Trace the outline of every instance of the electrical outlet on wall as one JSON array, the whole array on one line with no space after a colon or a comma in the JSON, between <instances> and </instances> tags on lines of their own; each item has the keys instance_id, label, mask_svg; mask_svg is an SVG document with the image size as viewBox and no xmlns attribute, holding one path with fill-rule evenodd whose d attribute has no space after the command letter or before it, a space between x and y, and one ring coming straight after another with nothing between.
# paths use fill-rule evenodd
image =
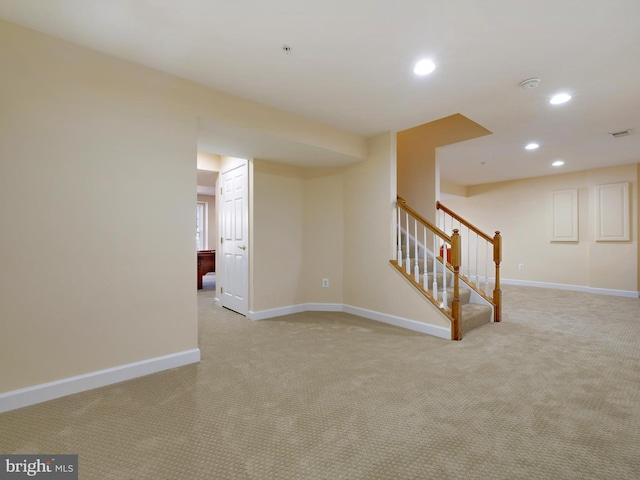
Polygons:
<instances>
[{"instance_id":1,"label":"electrical outlet on wall","mask_svg":"<svg viewBox=\"0 0 640 480\"><path fill-rule=\"evenodd\" d=\"M518 264L518 270L524 270L524 265L525 264L522 263Z\"/></svg>"},{"instance_id":2,"label":"electrical outlet on wall","mask_svg":"<svg viewBox=\"0 0 640 480\"><path fill-rule=\"evenodd\" d=\"M322 287L329 287L329 279L327 278L323 278L322 283Z\"/></svg>"}]
</instances>

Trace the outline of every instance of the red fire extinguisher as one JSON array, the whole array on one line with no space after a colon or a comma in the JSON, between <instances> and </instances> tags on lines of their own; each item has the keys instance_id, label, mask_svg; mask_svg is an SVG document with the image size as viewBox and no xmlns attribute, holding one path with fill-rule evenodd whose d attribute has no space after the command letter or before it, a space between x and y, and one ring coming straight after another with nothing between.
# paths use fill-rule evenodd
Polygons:
<instances>
[{"instance_id":1,"label":"red fire extinguisher","mask_svg":"<svg viewBox=\"0 0 640 480\"><path fill-rule=\"evenodd\" d=\"M451 247L447 247L446 252L446 262L451 263ZM445 258L444 255L444 251L445 245L443 244L440 248L440 257Z\"/></svg>"}]
</instances>

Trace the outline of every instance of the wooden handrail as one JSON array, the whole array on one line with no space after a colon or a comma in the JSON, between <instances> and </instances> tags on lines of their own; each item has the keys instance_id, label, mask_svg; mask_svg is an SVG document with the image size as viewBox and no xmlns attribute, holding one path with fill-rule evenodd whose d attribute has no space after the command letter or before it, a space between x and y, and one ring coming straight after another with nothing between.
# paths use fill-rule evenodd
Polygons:
<instances>
[{"instance_id":1,"label":"wooden handrail","mask_svg":"<svg viewBox=\"0 0 640 480\"><path fill-rule=\"evenodd\" d=\"M442 202L437 201L436 205L437 209L442 210L453 218L457 220L468 228L472 230L477 234L482 237L488 242L492 244L495 242L490 236L483 232L478 228L465 219L454 212L441 203Z\"/></svg>"},{"instance_id":2,"label":"wooden handrail","mask_svg":"<svg viewBox=\"0 0 640 480\"><path fill-rule=\"evenodd\" d=\"M445 240L448 244L452 244L452 237L448 235L443 231L406 204L406 201L401 197L397 195L397 203L400 204L401 208L410 214L416 219L428 228L434 233Z\"/></svg>"},{"instance_id":3,"label":"wooden handrail","mask_svg":"<svg viewBox=\"0 0 640 480\"><path fill-rule=\"evenodd\" d=\"M449 269L453 271L453 298L451 304L450 315L446 311L446 291L444 294L444 307L440 307L437 301L431 294L418 283L418 273L416 273L416 279L412 278L409 268L406 272L399 266L400 258L400 252L398 261L391 260L391 262L411 283L445 313L449 318L451 322L451 340L462 340L461 315L462 315L459 291L459 274L461 262L461 238L458 229L453 229L451 237L408 205L402 197L397 196L397 207L409 215L422 225L427 228L436 236L451 246L451 257L449 260L447 254L440 254L443 256L438 257L442 262L443 270ZM426 269L426 252L424 268ZM409 245L408 236L407 238L407 249ZM436 252L434 250L433 254L435 259ZM425 270L425 279L428 274ZM407 235L409 235L408 226L407 228ZM445 290L447 285L442 285ZM434 265L434 275L435 273L435 263Z\"/></svg>"},{"instance_id":4,"label":"wooden handrail","mask_svg":"<svg viewBox=\"0 0 640 480\"><path fill-rule=\"evenodd\" d=\"M500 279L500 266L502 259L502 239L500 231L496 231L493 238L483 232L468 221L445 206L441 202L437 201L436 208L444 212L481 237L493 246L493 261L495 265L495 281L493 293L494 317L494 322L500 322L502 318L502 295Z\"/></svg>"}]
</instances>

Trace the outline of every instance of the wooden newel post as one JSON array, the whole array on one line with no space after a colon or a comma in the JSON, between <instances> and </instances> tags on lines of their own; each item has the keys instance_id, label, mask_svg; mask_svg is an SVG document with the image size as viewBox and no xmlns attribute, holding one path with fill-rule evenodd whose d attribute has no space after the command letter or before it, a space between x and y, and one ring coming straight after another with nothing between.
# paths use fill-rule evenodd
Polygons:
<instances>
[{"instance_id":1,"label":"wooden newel post","mask_svg":"<svg viewBox=\"0 0 640 480\"><path fill-rule=\"evenodd\" d=\"M454 288L452 304L452 316L454 320L452 324L451 333L451 340L462 340L461 321L461 310L459 294L459 272L461 261L461 238L458 229L454 229L451 238L452 241L451 246L452 253L451 264L454 274L453 278L454 282Z\"/></svg>"},{"instance_id":2,"label":"wooden newel post","mask_svg":"<svg viewBox=\"0 0 640 480\"><path fill-rule=\"evenodd\" d=\"M493 294L493 298L495 306L494 317L494 322L500 322L502 315L502 294L500 286L500 265L502 258L502 238L499 231L495 232L493 247L494 245L494 250L493 254L495 266L495 282Z\"/></svg>"}]
</instances>

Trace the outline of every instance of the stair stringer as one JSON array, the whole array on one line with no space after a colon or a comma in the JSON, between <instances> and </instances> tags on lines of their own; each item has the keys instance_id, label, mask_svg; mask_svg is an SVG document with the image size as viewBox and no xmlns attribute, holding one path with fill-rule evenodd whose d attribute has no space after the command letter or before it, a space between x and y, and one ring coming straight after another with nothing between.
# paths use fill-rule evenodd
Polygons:
<instances>
[{"instance_id":1,"label":"stair stringer","mask_svg":"<svg viewBox=\"0 0 640 480\"><path fill-rule=\"evenodd\" d=\"M491 308L491 323L493 323L495 318L495 307L494 303L485 296L483 292L479 291L472 282L469 282L465 276L461 275L459 277L460 281L464 283L471 291L471 297L469 303L474 304L480 304L485 305Z\"/></svg>"},{"instance_id":2,"label":"stair stringer","mask_svg":"<svg viewBox=\"0 0 640 480\"><path fill-rule=\"evenodd\" d=\"M421 284L415 281L413 274L407 274L404 268L400 266L396 260L390 260L390 264L421 294L433 304L443 317L447 319L450 323L450 331L453 336L453 330L451 325L454 320L451 313L451 309L447 307L443 307L439 301L433 298L430 292L424 290Z\"/></svg>"}]
</instances>

